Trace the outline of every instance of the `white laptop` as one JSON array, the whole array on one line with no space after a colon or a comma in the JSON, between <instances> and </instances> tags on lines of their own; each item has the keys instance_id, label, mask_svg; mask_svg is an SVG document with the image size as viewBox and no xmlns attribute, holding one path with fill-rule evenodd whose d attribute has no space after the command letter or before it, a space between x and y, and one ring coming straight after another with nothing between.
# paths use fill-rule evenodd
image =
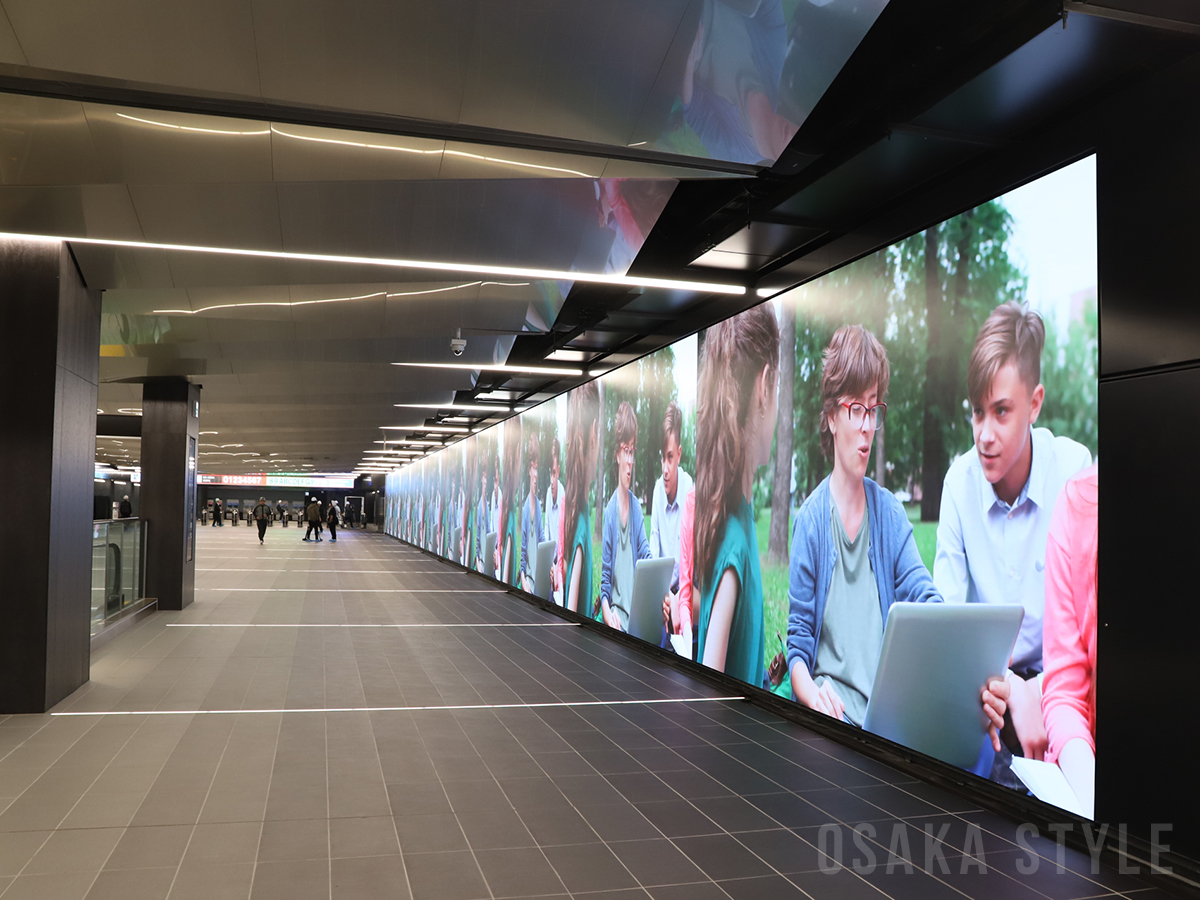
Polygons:
<instances>
[{"instance_id":1,"label":"white laptop","mask_svg":"<svg viewBox=\"0 0 1200 900\"><path fill-rule=\"evenodd\" d=\"M537 543L534 568L535 572L535 595L545 600L551 600L551 584L550 573L557 543L554 539Z\"/></svg>"},{"instance_id":2,"label":"white laptop","mask_svg":"<svg viewBox=\"0 0 1200 900\"><path fill-rule=\"evenodd\" d=\"M483 556L484 574L488 574L495 577L496 573L494 562L494 556L498 534L498 532L490 532L485 535Z\"/></svg>"},{"instance_id":3,"label":"white laptop","mask_svg":"<svg viewBox=\"0 0 1200 900\"><path fill-rule=\"evenodd\" d=\"M874 683L863 726L869 731L958 767L968 768L977 763L988 721L981 707L981 690L990 678L1004 675L1025 613L1021 605L921 603L897 603L890 608Z\"/></svg>"},{"instance_id":4,"label":"white laptop","mask_svg":"<svg viewBox=\"0 0 1200 900\"><path fill-rule=\"evenodd\" d=\"M664 627L662 607L664 598L671 584L675 562L673 556L654 559L642 559L637 561L627 630L629 634L657 645L661 642Z\"/></svg>"}]
</instances>

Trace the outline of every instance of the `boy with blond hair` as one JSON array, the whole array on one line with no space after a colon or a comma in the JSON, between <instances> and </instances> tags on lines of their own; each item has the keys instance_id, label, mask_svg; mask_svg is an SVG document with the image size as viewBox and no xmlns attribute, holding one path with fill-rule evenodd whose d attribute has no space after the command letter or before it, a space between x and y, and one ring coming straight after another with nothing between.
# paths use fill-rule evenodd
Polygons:
<instances>
[{"instance_id":1,"label":"boy with blond hair","mask_svg":"<svg viewBox=\"0 0 1200 900\"><path fill-rule=\"evenodd\" d=\"M1045 330L1039 315L1012 301L995 308L978 333L968 366L968 389L975 448L954 461L944 479L933 574L935 584L947 602L1021 604L1026 611L1007 675L1011 690L1009 705L1013 730L1025 758L1042 759L1047 741L1041 710L1042 634L1047 536L1056 499L1069 478L1092 463L1087 447L1036 425L1046 393L1040 379Z\"/></svg>"}]
</instances>

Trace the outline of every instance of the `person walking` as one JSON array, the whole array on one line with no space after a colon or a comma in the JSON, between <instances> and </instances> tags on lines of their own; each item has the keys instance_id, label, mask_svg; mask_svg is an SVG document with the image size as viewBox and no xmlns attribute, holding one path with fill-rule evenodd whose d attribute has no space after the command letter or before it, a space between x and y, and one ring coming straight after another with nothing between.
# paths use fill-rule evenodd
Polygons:
<instances>
[{"instance_id":1,"label":"person walking","mask_svg":"<svg viewBox=\"0 0 1200 900\"><path fill-rule=\"evenodd\" d=\"M132 517L132 506L130 500L129 495L125 494L119 504L118 515L119 518L123 519Z\"/></svg>"},{"instance_id":2,"label":"person walking","mask_svg":"<svg viewBox=\"0 0 1200 900\"><path fill-rule=\"evenodd\" d=\"M258 536L260 545L264 543L265 533L271 518L271 511L264 498L260 497L252 512L258 528Z\"/></svg>"},{"instance_id":3,"label":"person walking","mask_svg":"<svg viewBox=\"0 0 1200 900\"><path fill-rule=\"evenodd\" d=\"M223 526L223 511L222 504L219 498L215 498L213 504L213 518L212 527Z\"/></svg>"},{"instance_id":4,"label":"person walking","mask_svg":"<svg viewBox=\"0 0 1200 900\"><path fill-rule=\"evenodd\" d=\"M306 517L308 525L303 541L310 541L312 534L316 532L316 541L320 542L322 539L320 535L321 522L320 507L315 497L310 499L310 502L306 508Z\"/></svg>"},{"instance_id":5,"label":"person walking","mask_svg":"<svg viewBox=\"0 0 1200 900\"><path fill-rule=\"evenodd\" d=\"M339 522L339 509L336 501L332 501L329 505L326 520L331 536L331 542L337 542L337 529Z\"/></svg>"}]
</instances>

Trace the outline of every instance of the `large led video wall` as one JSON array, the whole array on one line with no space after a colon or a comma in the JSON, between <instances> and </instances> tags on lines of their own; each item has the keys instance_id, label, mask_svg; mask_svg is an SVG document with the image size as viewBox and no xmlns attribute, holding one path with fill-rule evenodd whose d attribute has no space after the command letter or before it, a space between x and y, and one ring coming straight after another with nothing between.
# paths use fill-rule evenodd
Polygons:
<instances>
[{"instance_id":1,"label":"large led video wall","mask_svg":"<svg viewBox=\"0 0 1200 900\"><path fill-rule=\"evenodd\" d=\"M387 476L386 532L769 692L1090 818L1093 810L1095 743L1098 338L1094 162L1089 157L568 392Z\"/></svg>"}]
</instances>

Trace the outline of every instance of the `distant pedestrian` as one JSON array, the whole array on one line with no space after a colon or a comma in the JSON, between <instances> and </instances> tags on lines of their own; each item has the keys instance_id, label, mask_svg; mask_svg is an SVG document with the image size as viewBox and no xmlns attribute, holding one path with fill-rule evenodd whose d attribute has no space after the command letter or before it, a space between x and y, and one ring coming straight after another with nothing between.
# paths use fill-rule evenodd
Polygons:
<instances>
[{"instance_id":1,"label":"distant pedestrian","mask_svg":"<svg viewBox=\"0 0 1200 900\"><path fill-rule=\"evenodd\" d=\"M131 518L133 514L130 499L128 494L125 494L119 504L118 517L124 519Z\"/></svg>"},{"instance_id":2,"label":"distant pedestrian","mask_svg":"<svg viewBox=\"0 0 1200 900\"><path fill-rule=\"evenodd\" d=\"M213 527L219 526L223 527L222 512L223 514L222 504L219 498L215 498L213 504Z\"/></svg>"},{"instance_id":3,"label":"distant pedestrian","mask_svg":"<svg viewBox=\"0 0 1200 900\"><path fill-rule=\"evenodd\" d=\"M277 508L276 512L279 521L286 521L287 517L287 510L284 503L281 499L277 504Z\"/></svg>"},{"instance_id":4,"label":"distant pedestrian","mask_svg":"<svg viewBox=\"0 0 1200 900\"><path fill-rule=\"evenodd\" d=\"M253 510L253 516L257 524L260 545L264 543L265 533L271 518L271 511L264 498L260 497L257 504Z\"/></svg>"},{"instance_id":5,"label":"distant pedestrian","mask_svg":"<svg viewBox=\"0 0 1200 900\"><path fill-rule=\"evenodd\" d=\"M311 499L305 511L308 525L303 541L309 541L315 530L316 533L315 541L320 542L322 539L320 535L321 531L321 516L320 507L315 497Z\"/></svg>"},{"instance_id":6,"label":"distant pedestrian","mask_svg":"<svg viewBox=\"0 0 1200 900\"><path fill-rule=\"evenodd\" d=\"M326 519L331 535L331 542L337 542L337 529L339 522L339 508L335 500L329 506Z\"/></svg>"}]
</instances>

